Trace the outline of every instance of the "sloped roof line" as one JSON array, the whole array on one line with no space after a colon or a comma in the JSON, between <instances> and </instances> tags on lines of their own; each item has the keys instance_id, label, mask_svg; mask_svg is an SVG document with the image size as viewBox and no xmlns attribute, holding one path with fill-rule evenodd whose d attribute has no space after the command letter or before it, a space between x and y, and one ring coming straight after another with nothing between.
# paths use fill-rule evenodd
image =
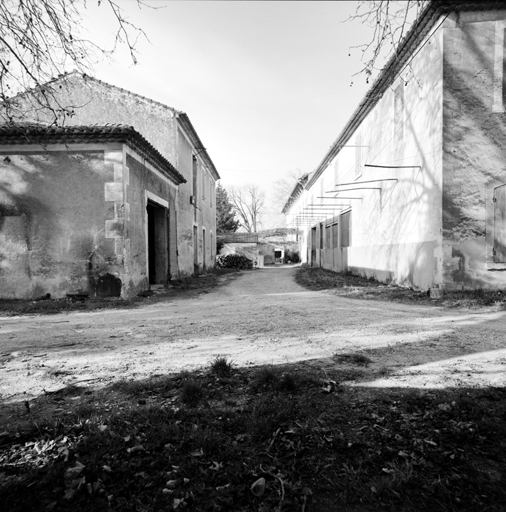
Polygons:
<instances>
[{"instance_id":1,"label":"sloped roof line","mask_svg":"<svg viewBox=\"0 0 506 512\"><path fill-rule=\"evenodd\" d=\"M281 212L283 214L288 213L294 203L301 194L307 183L310 177L310 173L306 173L298 179L286 203Z\"/></svg>"},{"instance_id":2,"label":"sloped roof line","mask_svg":"<svg viewBox=\"0 0 506 512\"><path fill-rule=\"evenodd\" d=\"M49 84L73 76L75 76L96 82L109 88L113 88L129 95L134 96L154 105L173 111L176 114L181 114L182 112L170 106L142 95L104 81L85 73L80 72L76 70L72 71L54 79L47 83Z\"/></svg>"},{"instance_id":3,"label":"sloped roof line","mask_svg":"<svg viewBox=\"0 0 506 512\"><path fill-rule=\"evenodd\" d=\"M33 123L24 122L20 123L12 123L0 125L0 145L17 145L38 144L42 146L61 143L67 144L119 142L127 144L168 177L178 184L186 183L186 180L168 160L132 126L121 124L110 124L51 126L43 123Z\"/></svg>"},{"instance_id":4,"label":"sloped roof line","mask_svg":"<svg viewBox=\"0 0 506 512\"><path fill-rule=\"evenodd\" d=\"M53 79L48 84L74 76L95 82L109 88L118 90L129 95L140 99L146 102L171 111L175 114L177 118L182 119L182 123L191 139L198 144L199 152L212 172L215 179L219 180L220 176L215 166L190 120L187 114L182 111L176 109L165 104L142 95L104 81L87 74L75 70Z\"/></svg>"},{"instance_id":5,"label":"sloped roof line","mask_svg":"<svg viewBox=\"0 0 506 512\"><path fill-rule=\"evenodd\" d=\"M305 188L311 188L340 150L341 146L347 142L365 118L374 108L390 85L394 82L398 75L403 69L420 43L436 25L438 20L445 15L445 19L453 11L488 10L506 8L504 1L496 0L468 1L442 0L430 0L399 45L397 52L392 55L351 117L338 137L334 142L308 182Z\"/></svg>"}]
</instances>

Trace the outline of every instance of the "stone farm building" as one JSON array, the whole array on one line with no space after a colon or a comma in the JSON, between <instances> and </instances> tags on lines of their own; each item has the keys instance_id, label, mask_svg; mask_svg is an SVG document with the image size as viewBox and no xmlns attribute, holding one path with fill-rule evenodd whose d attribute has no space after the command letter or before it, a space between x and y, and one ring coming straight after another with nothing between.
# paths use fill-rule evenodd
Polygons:
<instances>
[{"instance_id":1,"label":"stone farm building","mask_svg":"<svg viewBox=\"0 0 506 512\"><path fill-rule=\"evenodd\" d=\"M202 272L214 265L216 224L215 185L219 175L187 115L162 104L81 74L71 73L47 85L58 91L60 105L80 105L62 127L47 127L52 115L47 112L32 113L21 95L17 104L24 114L22 122L4 124L0 130L0 298L34 298L50 293L54 298L77 293L87 293L91 295L131 297L155 284L165 284L171 279Z\"/></svg>"},{"instance_id":2,"label":"stone farm building","mask_svg":"<svg viewBox=\"0 0 506 512\"><path fill-rule=\"evenodd\" d=\"M506 5L502 2L462 2L432 1L422 12L355 112L316 170L300 179L284 207L289 223L301 231L301 257L309 264L336 271L347 271L423 290L450 290L506 287Z\"/></svg>"}]
</instances>

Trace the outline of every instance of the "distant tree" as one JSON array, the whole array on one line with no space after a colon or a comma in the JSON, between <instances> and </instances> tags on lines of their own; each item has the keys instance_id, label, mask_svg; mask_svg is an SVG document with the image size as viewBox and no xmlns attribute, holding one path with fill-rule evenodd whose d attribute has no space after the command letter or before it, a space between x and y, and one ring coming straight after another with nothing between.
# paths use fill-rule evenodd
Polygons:
<instances>
[{"instance_id":1,"label":"distant tree","mask_svg":"<svg viewBox=\"0 0 506 512\"><path fill-rule=\"evenodd\" d=\"M103 48L84 34L84 11L87 6L87 0L1 0L0 8L0 114L6 121L23 118L23 112L16 103L16 95L23 94L25 109L27 100L32 110L46 110L52 114L54 124L61 124L67 115L72 115L73 106L59 105L57 91L52 89L50 80L73 70L89 74L98 56L110 58L121 44L128 49L133 65L138 61L136 48L139 36L145 36L144 32L127 18L118 0L96 0L97 5L112 12L115 21L113 41L109 49ZM136 0L137 7L150 7L141 0Z\"/></svg>"},{"instance_id":2,"label":"distant tree","mask_svg":"<svg viewBox=\"0 0 506 512\"><path fill-rule=\"evenodd\" d=\"M273 184L272 200L279 214L282 210L289 198L298 181L304 174L301 169L288 171Z\"/></svg>"},{"instance_id":3,"label":"distant tree","mask_svg":"<svg viewBox=\"0 0 506 512\"><path fill-rule=\"evenodd\" d=\"M230 198L236 213L240 220L241 225L248 233L256 233L260 226L262 216L265 212L266 193L255 184L248 184L241 187L233 187L229 189Z\"/></svg>"},{"instance_id":4,"label":"distant tree","mask_svg":"<svg viewBox=\"0 0 506 512\"><path fill-rule=\"evenodd\" d=\"M229 232L236 232L240 225L240 221L235 218L234 205L230 202L227 191L218 183L216 191L216 224L217 234L221 234Z\"/></svg>"}]
</instances>

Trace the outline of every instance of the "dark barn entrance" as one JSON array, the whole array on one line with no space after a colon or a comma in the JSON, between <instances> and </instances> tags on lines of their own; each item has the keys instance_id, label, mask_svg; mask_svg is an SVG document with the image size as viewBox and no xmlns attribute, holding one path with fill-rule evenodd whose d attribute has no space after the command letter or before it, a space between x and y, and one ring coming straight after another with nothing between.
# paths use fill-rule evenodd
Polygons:
<instances>
[{"instance_id":1,"label":"dark barn entrance","mask_svg":"<svg viewBox=\"0 0 506 512\"><path fill-rule=\"evenodd\" d=\"M167 208L161 206L149 200L146 209L147 210L148 260L149 284L165 284L167 280L168 261L167 248L167 228L166 224L167 216Z\"/></svg>"}]
</instances>

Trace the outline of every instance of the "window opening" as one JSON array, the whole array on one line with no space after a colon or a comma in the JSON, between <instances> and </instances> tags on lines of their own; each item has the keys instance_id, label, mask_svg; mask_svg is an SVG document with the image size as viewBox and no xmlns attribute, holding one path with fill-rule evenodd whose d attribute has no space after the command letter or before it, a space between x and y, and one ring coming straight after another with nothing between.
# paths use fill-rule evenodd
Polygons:
<instances>
[{"instance_id":1,"label":"window opening","mask_svg":"<svg viewBox=\"0 0 506 512\"><path fill-rule=\"evenodd\" d=\"M350 224L351 216L351 212L347 212L341 215L341 247L349 247L351 244L351 222Z\"/></svg>"},{"instance_id":2,"label":"window opening","mask_svg":"<svg viewBox=\"0 0 506 512\"><path fill-rule=\"evenodd\" d=\"M168 265L167 260L167 209L149 200L146 207L147 217L147 225L148 237L147 241L148 247L148 276L150 284L164 284L167 280Z\"/></svg>"},{"instance_id":3,"label":"window opening","mask_svg":"<svg viewBox=\"0 0 506 512\"><path fill-rule=\"evenodd\" d=\"M197 201L198 183L198 169L197 160L196 156L193 156L192 159L193 182L193 192L194 200Z\"/></svg>"}]
</instances>

